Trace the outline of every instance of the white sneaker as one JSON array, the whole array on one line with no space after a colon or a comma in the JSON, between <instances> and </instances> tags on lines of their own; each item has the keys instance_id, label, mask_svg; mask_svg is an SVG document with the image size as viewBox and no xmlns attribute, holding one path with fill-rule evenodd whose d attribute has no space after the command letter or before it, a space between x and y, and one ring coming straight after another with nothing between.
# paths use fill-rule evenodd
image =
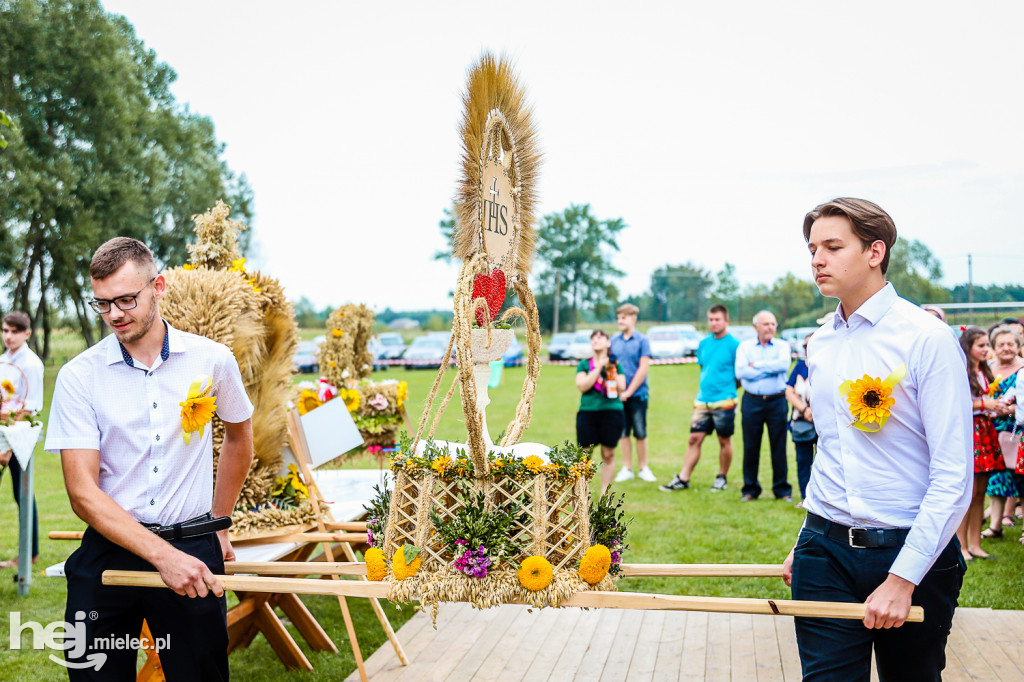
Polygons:
<instances>
[{"instance_id":1,"label":"white sneaker","mask_svg":"<svg viewBox=\"0 0 1024 682\"><path fill-rule=\"evenodd\" d=\"M645 466L638 472L637 476L642 480L648 482L656 482L657 480L655 476L649 467Z\"/></svg>"},{"instance_id":2,"label":"white sneaker","mask_svg":"<svg viewBox=\"0 0 1024 682\"><path fill-rule=\"evenodd\" d=\"M634 479L634 475L631 469L623 467L616 476L614 480L616 482L621 482L630 480Z\"/></svg>"}]
</instances>

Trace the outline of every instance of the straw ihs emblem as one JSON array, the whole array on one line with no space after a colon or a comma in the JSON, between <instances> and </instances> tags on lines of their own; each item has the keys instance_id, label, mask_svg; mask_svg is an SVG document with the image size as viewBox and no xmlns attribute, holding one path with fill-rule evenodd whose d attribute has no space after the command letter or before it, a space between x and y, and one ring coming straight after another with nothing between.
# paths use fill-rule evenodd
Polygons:
<instances>
[{"instance_id":1,"label":"straw ihs emblem","mask_svg":"<svg viewBox=\"0 0 1024 682\"><path fill-rule=\"evenodd\" d=\"M506 271L511 269L514 257L515 236L518 230L518 207L512 184L506 169L506 164L493 155L485 160L481 179L480 226L484 250L492 267ZM511 160L512 152L505 152L506 159Z\"/></svg>"}]
</instances>

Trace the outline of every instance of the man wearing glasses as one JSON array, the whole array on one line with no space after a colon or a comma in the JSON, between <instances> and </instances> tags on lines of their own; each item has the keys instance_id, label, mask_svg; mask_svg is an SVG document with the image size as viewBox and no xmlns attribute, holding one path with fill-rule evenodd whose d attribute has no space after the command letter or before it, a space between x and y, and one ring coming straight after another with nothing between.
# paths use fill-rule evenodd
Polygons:
<instances>
[{"instance_id":1,"label":"man wearing glasses","mask_svg":"<svg viewBox=\"0 0 1024 682\"><path fill-rule=\"evenodd\" d=\"M159 654L168 679L228 679L226 609L222 588L214 574L223 573L223 561L234 559L227 533L230 515L252 459L251 403L247 397L236 360L227 346L173 328L160 318L159 302L167 290L149 249L137 240L120 237L103 244L91 259L92 308L114 333L67 363L57 376L45 449L61 455L64 476L73 511L88 524L81 546L65 562L68 590L65 620L84 624L89 646L98 638L137 638L144 618L155 638L167 637L168 648ZM101 670L69 667L70 679L134 678L137 651L126 648L103 650L108 657ZM198 425L185 414L195 397L211 398L225 429L215 488L213 480L212 422ZM105 569L158 571L170 590L104 586L100 577Z\"/></svg>"}]
</instances>

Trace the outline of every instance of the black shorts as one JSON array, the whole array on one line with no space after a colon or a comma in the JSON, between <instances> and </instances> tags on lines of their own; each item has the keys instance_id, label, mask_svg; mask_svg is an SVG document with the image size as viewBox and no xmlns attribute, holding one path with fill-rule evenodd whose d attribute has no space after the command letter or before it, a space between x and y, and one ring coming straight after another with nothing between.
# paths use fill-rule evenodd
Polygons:
<instances>
[{"instance_id":1,"label":"black shorts","mask_svg":"<svg viewBox=\"0 0 1024 682\"><path fill-rule=\"evenodd\" d=\"M577 442L581 447L588 448L598 444L612 448L617 446L623 427L623 410L601 410L599 411L578 411L576 420Z\"/></svg>"},{"instance_id":2,"label":"black shorts","mask_svg":"<svg viewBox=\"0 0 1024 682\"><path fill-rule=\"evenodd\" d=\"M723 410L717 410L695 409L691 421L690 429L691 433L698 432L709 434L716 432L720 438L730 438L734 433L735 409Z\"/></svg>"},{"instance_id":3,"label":"black shorts","mask_svg":"<svg viewBox=\"0 0 1024 682\"><path fill-rule=\"evenodd\" d=\"M621 438L627 438L633 435L636 439L641 440L647 438L647 426L646 419L648 402L648 398L646 395L642 397L633 396L627 399L624 403L624 423Z\"/></svg>"}]
</instances>

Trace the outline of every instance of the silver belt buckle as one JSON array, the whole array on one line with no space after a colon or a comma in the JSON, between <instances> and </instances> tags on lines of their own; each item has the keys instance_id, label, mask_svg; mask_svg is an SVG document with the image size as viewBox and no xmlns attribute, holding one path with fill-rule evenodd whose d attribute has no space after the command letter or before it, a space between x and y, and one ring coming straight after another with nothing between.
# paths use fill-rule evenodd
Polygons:
<instances>
[{"instance_id":1,"label":"silver belt buckle","mask_svg":"<svg viewBox=\"0 0 1024 682\"><path fill-rule=\"evenodd\" d=\"M855 548L867 548L867 545L858 545L854 543L854 532L859 530L860 531L867 531L868 529L864 527L852 527L848 529L848 543L850 547Z\"/></svg>"}]
</instances>

